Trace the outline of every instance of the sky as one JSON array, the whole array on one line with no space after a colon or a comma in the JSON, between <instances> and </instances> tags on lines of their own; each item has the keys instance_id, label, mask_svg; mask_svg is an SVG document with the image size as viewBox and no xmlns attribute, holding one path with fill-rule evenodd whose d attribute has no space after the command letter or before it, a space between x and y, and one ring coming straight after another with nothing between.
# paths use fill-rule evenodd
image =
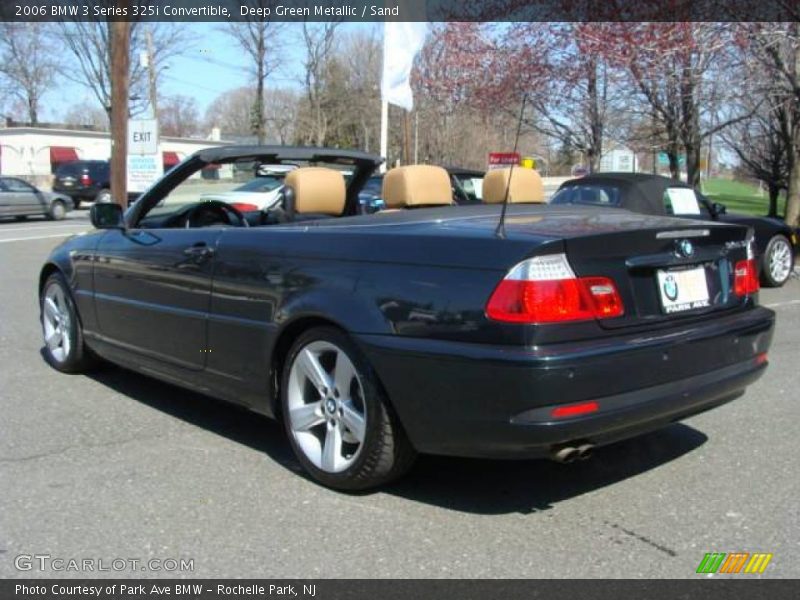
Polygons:
<instances>
[{"instance_id":1,"label":"sky","mask_svg":"<svg viewBox=\"0 0 800 600\"><path fill-rule=\"evenodd\" d=\"M193 97L197 104L200 116L204 116L207 108L216 97L225 91L253 83L248 71L249 64L232 38L224 32L225 23L183 23L190 31L188 38L192 41L182 54L171 59L160 83L159 96L180 94ZM301 25L297 23L287 23L285 32L280 33L284 63L267 78L267 86L284 87L300 87L303 74L303 51L301 47ZM58 121L70 107L83 101L97 103L91 91L84 86L60 78L58 85L45 96L43 104L46 120ZM378 27L377 23L343 23L337 31L341 33Z\"/></svg>"}]
</instances>

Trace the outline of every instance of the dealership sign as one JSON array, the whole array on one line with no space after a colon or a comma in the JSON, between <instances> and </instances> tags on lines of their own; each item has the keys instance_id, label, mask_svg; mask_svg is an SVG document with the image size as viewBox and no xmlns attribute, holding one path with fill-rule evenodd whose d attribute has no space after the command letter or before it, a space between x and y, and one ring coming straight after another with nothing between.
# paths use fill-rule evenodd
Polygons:
<instances>
[{"instance_id":1,"label":"dealership sign","mask_svg":"<svg viewBox=\"0 0 800 600\"><path fill-rule=\"evenodd\" d=\"M493 152L489 154L488 161L488 168L490 169L504 168L513 165L519 165L520 161L520 154L515 152L507 153Z\"/></svg>"},{"instance_id":2,"label":"dealership sign","mask_svg":"<svg viewBox=\"0 0 800 600\"><path fill-rule=\"evenodd\" d=\"M128 192L139 193L144 191L158 179L163 175L163 166L160 154L141 155L140 156L129 154L127 158L127 188Z\"/></svg>"}]
</instances>

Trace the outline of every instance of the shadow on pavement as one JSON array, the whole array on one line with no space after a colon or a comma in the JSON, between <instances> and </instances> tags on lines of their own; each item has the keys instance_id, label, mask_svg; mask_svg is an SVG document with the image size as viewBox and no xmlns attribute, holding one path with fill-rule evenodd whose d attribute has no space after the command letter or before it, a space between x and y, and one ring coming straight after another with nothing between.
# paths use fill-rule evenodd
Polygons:
<instances>
[{"instance_id":1,"label":"shadow on pavement","mask_svg":"<svg viewBox=\"0 0 800 600\"><path fill-rule=\"evenodd\" d=\"M414 468L401 480L383 488L381 492L451 510L482 514L529 513L547 510L557 503L636 476L670 462L698 448L708 440L705 434L687 425L678 423L658 431L595 450L593 459L564 465L545 460L503 461L420 456ZM241 408L115 367L107 367L90 375L93 379L130 398L176 418L264 453L293 473L303 473L292 452L280 423Z\"/></svg>"}]
</instances>

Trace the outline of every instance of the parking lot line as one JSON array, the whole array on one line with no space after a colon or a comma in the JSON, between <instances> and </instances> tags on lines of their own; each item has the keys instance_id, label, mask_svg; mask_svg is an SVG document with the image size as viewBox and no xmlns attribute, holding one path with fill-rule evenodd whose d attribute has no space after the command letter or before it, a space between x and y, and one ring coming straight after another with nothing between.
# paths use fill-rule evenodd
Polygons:
<instances>
[{"instance_id":1,"label":"parking lot line","mask_svg":"<svg viewBox=\"0 0 800 600\"><path fill-rule=\"evenodd\" d=\"M53 229L61 229L69 227L77 227L86 225L82 223L69 222L67 223L55 224L38 226L24 227L0 228L0 234L7 232L32 231L39 231Z\"/></svg>"},{"instance_id":2,"label":"parking lot line","mask_svg":"<svg viewBox=\"0 0 800 600\"><path fill-rule=\"evenodd\" d=\"M767 304L765 306L769 308L776 308L780 307L800 304L800 300L789 300L791 301L779 302Z\"/></svg>"}]
</instances>

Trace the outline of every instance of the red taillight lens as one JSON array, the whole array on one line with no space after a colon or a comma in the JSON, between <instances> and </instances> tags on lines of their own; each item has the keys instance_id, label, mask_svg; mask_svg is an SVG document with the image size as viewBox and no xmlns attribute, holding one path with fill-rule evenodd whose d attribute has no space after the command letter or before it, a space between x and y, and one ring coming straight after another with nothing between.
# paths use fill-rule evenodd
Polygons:
<instances>
[{"instance_id":1,"label":"red taillight lens","mask_svg":"<svg viewBox=\"0 0 800 600\"><path fill-rule=\"evenodd\" d=\"M568 405L558 406L551 411L551 416L555 418L561 418L578 416L599 411L599 404L595 401L589 401L580 403Z\"/></svg>"},{"instance_id":2,"label":"red taillight lens","mask_svg":"<svg viewBox=\"0 0 800 600\"><path fill-rule=\"evenodd\" d=\"M241 212L250 212L259 210L258 206L250 203L234 202L229 205Z\"/></svg>"},{"instance_id":3,"label":"red taillight lens","mask_svg":"<svg viewBox=\"0 0 800 600\"><path fill-rule=\"evenodd\" d=\"M486 307L486 315L493 320L517 323L550 323L619 317L624 313L624 307L614 282L607 277L592 277L576 278L565 257L561 254L534 258L519 264L502 280L491 296Z\"/></svg>"},{"instance_id":4,"label":"red taillight lens","mask_svg":"<svg viewBox=\"0 0 800 600\"><path fill-rule=\"evenodd\" d=\"M92 180L90 176L85 173L80 176L80 181L81 185L85 185L87 186L92 184Z\"/></svg>"},{"instance_id":5,"label":"red taillight lens","mask_svg":"<svg viewBox=\"0 0 800 600\"><path fill-rule=\"evenodd\" d=\"M738 296L744 296L758 292L760 288L760 286L755 259L740 260L736 263L734 271L734 293Z\"/></svg>"}]
</instances>

